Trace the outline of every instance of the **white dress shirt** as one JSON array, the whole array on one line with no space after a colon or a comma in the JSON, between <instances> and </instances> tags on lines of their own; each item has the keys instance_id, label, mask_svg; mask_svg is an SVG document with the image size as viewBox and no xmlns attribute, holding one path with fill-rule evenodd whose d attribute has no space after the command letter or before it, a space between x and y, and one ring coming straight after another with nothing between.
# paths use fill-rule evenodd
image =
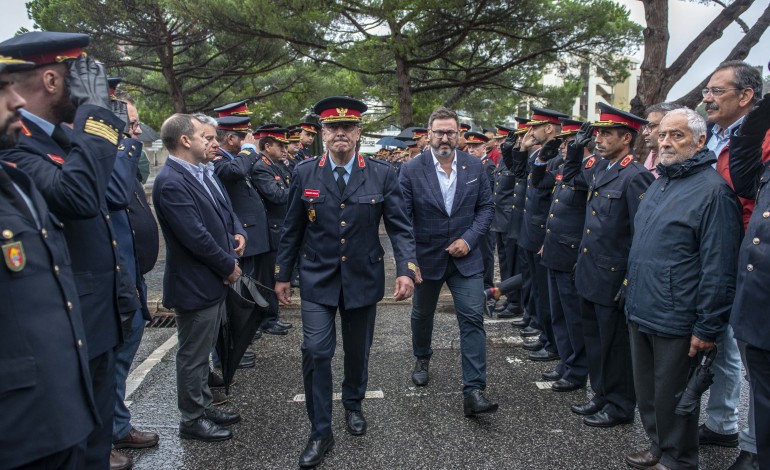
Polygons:
<instances>
[{"instance_id":1,"label":"white dress shirt","mask_svg":"<svg viewBox=\"0 0 770 470\"><path fill-rule=\"evenodd\" d=\"M443 170L439 161L436 157L431 147L431 152L444 203L447 214L451 215L452 211L453 202L456 190L457 170L457 160L456 153L454 153L451 165L451 174L447 175L447 173Z\"/></svg>"}]
</instances>

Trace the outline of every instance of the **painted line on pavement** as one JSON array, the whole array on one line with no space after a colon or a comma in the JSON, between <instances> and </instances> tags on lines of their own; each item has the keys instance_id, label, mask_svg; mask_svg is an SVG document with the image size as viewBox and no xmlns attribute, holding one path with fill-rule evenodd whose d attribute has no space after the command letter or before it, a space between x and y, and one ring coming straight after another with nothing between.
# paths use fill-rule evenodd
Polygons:
<instances>
[{"instance_id":1,"label":"painted line on pavement","mask_svg":"<svg viewBox=\"0 0 770 470\"><path fill-rule=\"evenodd\" d=\"M365 392L365 399L384 399L384 392L381 390L374 390ZM293 397L292 402L305 402L305 394L298 394ZM341 401L341 393L333 393L333 401Z\"/></svg>"},{"instance_id":2,"label":"painted line on pavement","mask_svg":"<svg viewBox=\"0 0 770 470\"><path fill-rule=\"evenodd\" d=\"M161 361L168 351L177 345L178 341L177 335L173 334L169 339L155 350L135 369L131 372L126 381L126 392L125 397L127 401L135 391L142 383L150 371ZM130 402L126 401L126 406L130 406Z\"/></svg>"},{"instance_id":3,"label":"painted line on pavement","mask_svg":"<svg viewBox=\"0 0 770 470\"><path fill-rule=\"evenodd\" d=\"M541 381L539 382L534 382L538 389L543 390L549 389L548 390L552 389L552 386L553 382L547 381Z\"/></svg>"}]
</instances>

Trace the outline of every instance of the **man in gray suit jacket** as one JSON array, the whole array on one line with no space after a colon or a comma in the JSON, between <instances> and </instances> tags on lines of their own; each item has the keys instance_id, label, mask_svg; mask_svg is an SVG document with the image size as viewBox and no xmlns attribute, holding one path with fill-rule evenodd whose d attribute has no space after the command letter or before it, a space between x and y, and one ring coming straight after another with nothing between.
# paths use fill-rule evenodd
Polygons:
<instances>
[{"instance_id":1,"label":"man in gray suit jacket","mask_svg":"<svg viewBox=\"0 0 770 470\"><path fill-rule=\"evenodd\" d=\"M417 247L417 260L421 268L423 283L415 287L411 320L413 349L417 361L411 378L416 385L423 386L428 383L428 366L432 355L431 340L435 310L441 288L446 283L452 293L461 334L461 345L464 391L464 412L466 416L495 412L499 406L487 400L482 393L486 386L486 337L483 325L483 262L480 245L485 239L494 215L494 207L487 178L480 161L465 152L457 151L459 123L457 115L452 111L442 107L433 112L429 121L430 148L403 166L399 177L408 215L412 219Z\"/></svg>"}]
</instances>

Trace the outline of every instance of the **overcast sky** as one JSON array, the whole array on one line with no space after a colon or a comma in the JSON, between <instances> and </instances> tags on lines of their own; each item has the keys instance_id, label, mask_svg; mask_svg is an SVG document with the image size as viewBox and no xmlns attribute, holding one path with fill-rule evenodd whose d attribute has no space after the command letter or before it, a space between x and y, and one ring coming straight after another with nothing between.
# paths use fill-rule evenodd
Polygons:
<instances>
[{"instance_id":1,"label":"overcast sky","mask_svg":"<svg viewBox=\"0 0 770 470\"><path fill-rule=\"evenodd\" d=\"M703 29L711 22L722 8L715 5L709 6L689 1L671 0L670 5L670 19L669 26L671 39L668 62L672 62L686 45ZM742 36L742 32L735 23L725 30L724 36L714 43L694 65L689 72L672 90L669 99L676 99L696 85L718 65ZM3 0L4 21L0 21L0 41L10 37L21 27L32 28L32 21L26 17L25 0ZM751 64L764 66L763 75L768 73L766 66L770 60L770 30L768 30L746 60ZM637 0L616 0L630 10L631 19L644 26L644 14L641 2ZM767 5L767 0L757 0L751 8L740 17L750 26L753 25ZM641 62L642 54L640 50L636 56Z\"/></svg>"}]
</instances>

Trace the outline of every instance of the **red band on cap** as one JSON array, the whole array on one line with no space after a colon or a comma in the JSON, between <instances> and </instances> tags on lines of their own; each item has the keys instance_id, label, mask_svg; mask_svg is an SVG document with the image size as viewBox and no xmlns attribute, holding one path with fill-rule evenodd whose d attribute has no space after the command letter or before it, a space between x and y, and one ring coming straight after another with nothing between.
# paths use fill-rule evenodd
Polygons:
<instances>
[{"instance_id":1,"label":"red band on cap","mask_svg":"<svg viewBox=\"0 0 770 470\"><path fill-rule=\"evenodd\" d=\"M251 114L248 110L247 106L245 104L231 109L218 112L218 117L237 116L248 116Z\"/></svg>"},{"instance_id":2,"label":"red band on cap","mask_svg":"<svg viewBox=\"0 0 770 470\"><path fill-rule=\"evenodd\" d=\"M315 134L318 132L314 126L301 125L300 128L305 131Z\"/></svg>"},{"instance_id":3,"label":"red band on cap","mask_svg":"<svg viewBox=\"0 0 770 470\"><path fill-rule=\"evenodd\" d=\"M536 122L540 122L544 121L550 123L558 125L562 124L561 123L558 118L559 117L537 114L533 114L531 118L531 121Z\"/></svg>"},{"instance_id":4,"label":"red band on cap","mask_svg":"<svg viewBox=\"0 0 770 470\"><path fill-rule=\"evenodd\" d=\"M630 119L624 116L608 113L601 113L600 116L600 124L603 122L606 127L607 123L612 123L620 125L624 125L633 129L638 132L642 126L642 122Z\"/></svg>"},{"instance_id":5,"label":"red band on cap","mask_svg":"<svg viewBox=\"0 0 770 470\"><path fill-rule=\"evenodd\" d=\"M321 122L346 121L361 121L361 112L357 110L348 108L338 107L336 108L332 108L325 110L320 113Z\"/></svg>"},{"instance_id":6,"label":"red band on cap","mask_svg":"<svg viewBox=\"0 0 770 470\"><path fill-rule=\"evenodd\" d=\"M24 60L32 62L38 65L43 65L62 62L69 59L74 59L83 55L83 48L74 48L62 51L56 51L25 57Z\"/></svg>"}]
</instances>

